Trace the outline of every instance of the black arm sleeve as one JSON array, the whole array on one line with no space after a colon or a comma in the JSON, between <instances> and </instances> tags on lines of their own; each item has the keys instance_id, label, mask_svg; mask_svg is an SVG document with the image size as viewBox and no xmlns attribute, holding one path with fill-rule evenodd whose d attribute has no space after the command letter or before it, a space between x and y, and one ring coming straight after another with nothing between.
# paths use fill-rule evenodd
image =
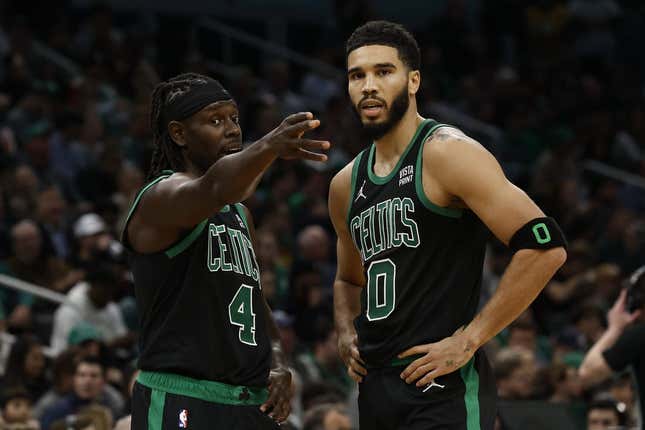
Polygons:
<instances>
[{"instance_id":1,"label":"black arm sleeve","mask_svg":"<svg viewBox=\"0 0 645 430\"><path fill-rule=\"evenodd\" d=\"M627 328L618 339L614 345L602 353L607 363L612 370L616 372L624 370L627 366L636 362L640 357L645 356L645 323L640 323Z\"/></svg>"}]
</instances>

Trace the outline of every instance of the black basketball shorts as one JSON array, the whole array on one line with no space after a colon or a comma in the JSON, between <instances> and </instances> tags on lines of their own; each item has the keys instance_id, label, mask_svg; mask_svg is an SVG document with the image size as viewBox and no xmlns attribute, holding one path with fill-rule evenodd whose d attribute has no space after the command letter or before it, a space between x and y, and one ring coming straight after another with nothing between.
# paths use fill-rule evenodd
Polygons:
<instances>
[{"instance_id":1,"label":"black basketball shorts","mask_svg":"<svg viewBox=\"0 0 645 430\"><path fill-rule=\"evenodd\" d=\"M457 371L437 378L434 383L423 387L416 387L415 383L407 384L399 375L411 360L404 362L396 360L391 367L368 368L368 373L359 385L359 417L360 429L377 430L493 430L496 412L496 388L492 371L483 351L478 351L466 365Z\"/></svg>"}]
</instances>

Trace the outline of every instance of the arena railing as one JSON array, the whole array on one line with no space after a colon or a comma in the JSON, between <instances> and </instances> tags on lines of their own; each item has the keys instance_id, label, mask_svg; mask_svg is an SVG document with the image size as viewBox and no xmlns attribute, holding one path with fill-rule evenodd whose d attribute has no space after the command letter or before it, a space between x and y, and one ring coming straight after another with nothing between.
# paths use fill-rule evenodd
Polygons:
<instances>
[{"instance_id":1,"label":"arena railing","mask_svg":"<svg viewBox=\"0 0 645 430\"><path fill-rule=\"evenodd\" d=\"M77 308L76 305L68 300L66 295L53 291L44 287L33 284L5 274L0 274L0 285L14 290L28 293L45 300L59 304L65 304ZM16 337L10 333L0 332L0 374L4 374L4 368L11 346L15 342ZM43 352L47 357L53 357L54 355L50 347L44 345Z\"/></svg>"},{"instance_id":2,"label":"arena railing","mask_svg":"<svg viewBox=\"0 0 645 430\"><path fill-rule=\"evenodd\" d=\"M71 60L65 56L41 42L34 39L31 46L32 52L42 58L47 60L61 69L73 77L82 77L82 72L80 67Z\"/></svg>"},{"instance_id":3,"label":"arena railing","mask_svg":"<svg viewBox=\"0 0 645 430\"><path fill-rule=\"evenodd\" d=\"M299 53L282 45L276 44L222 22L213 18L204 18L198 21L198 26L205 29L219 34L222 38L222 49L224 62L231 62L232 50L230 41L235 40L244 44L252 46L266 53L284 58L296 64L306 68L318 71L338 79L345 79L345 72L329 64Z\"/></svg>"},{"instance_id":4,"label":"arena railing","mask_svg":"<svg viewBox=\"0 0 645 430\"><path fill-rule=\"evenodd\" d=\"M40 298L59 304L66 304L74 307L75 305L67 299L67 295L53 291L44 287L33 284L5 274L0 274L0 285L19 291L28 293Z\"/></svg>"},{"instance_id":5,"label":"arena railing","mask_svg":"<svg viewBox=\"0 0 645 430\"><path fill-rule=\"evenodd\" d=\"M582 164L584 169L601 175L645 190L645 179L643 176L637 175L595 160L584 160Z\"/></svg>"}]
</instances>

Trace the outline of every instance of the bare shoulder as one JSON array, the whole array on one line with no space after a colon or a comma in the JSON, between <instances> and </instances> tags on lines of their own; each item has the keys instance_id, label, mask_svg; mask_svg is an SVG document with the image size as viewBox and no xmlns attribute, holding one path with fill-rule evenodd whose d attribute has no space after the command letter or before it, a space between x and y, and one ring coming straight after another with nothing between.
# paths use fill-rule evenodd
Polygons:
<instances>
[{"instance_id":1,"label":"bare shoulder","mask_svg":"<svg viewBox=\"0 0 645 430\"><path fill-rule=\"evenodd\" d=\"M176 172L166 177L159 177L151 182L144 188L146 191L142 196L142 204L144 199L148 198L151 196L158 196L162 197L176 189L192 179L194 179L182 172ZM149 187L149 189L145 189Z\"/></svg>"},{"instance_id":2,"label":"bare shoulder","mask_svg":"<svg viewBox=\"0 0 645 430\"><path fill-rule=\"evenodd\" d=\"M449 157L453 157L457 155L474 155L478 154L483 155L489 153L478 141L465 134L463 131L453 127L441 127L428 138L424 150L424 155L442 158Z\"/></svg>"},{"instance_id":3,"label":"bare shoulder","mask_svg":"<svg viewBox=\"0 0 645 430\"><path fill-rule=\"evenodd\" d=\"M342 168L339 172L335 174L331 181L330 188L330 198L334 197L337 198L348 197L351 191L351 181L353 169L357 160L356 158Z\"/></svg>"},{"instance_id":4,"label":"bare shoulder","mask_svg":"<svg viewBox=\"0 0 645 430\"><path fill-rule=\"evenodd\" d=\"M498 170L498 163L494 156L481 144L476 140L470 137L460 130L452 127L442 127L430 136L426 142L423 153L424 161L424 166L428 166L429 171L440 176L444 174L457 175L462 175L468 172L472 172L482 169L490 168Z\"/></svg>"},{"instance_id":5,"label":"bare shoulder","mask_svg":"<svg viewBox=\"0 0 645 430\"><path fill-rule=\"evenodd\" d=\"M331 219L334 224L343 219L347 211L351 192L352 173L356 158L334 175L331 181L330 186L328 202Z\"/></svg>"}]
</instances>

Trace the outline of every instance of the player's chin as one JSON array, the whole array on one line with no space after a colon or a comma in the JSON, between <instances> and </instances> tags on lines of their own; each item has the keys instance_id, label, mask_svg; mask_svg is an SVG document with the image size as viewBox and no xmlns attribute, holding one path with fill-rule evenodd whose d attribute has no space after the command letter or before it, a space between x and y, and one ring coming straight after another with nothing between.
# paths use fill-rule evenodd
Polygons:
<instances>
[{"instance_id":1,"label":"player's chin","mask_svg":"<svg viewBox=\"0 0 645 430\"><path fill-rule=\"evenodd\" d=\"M385 111L383 110L376 116L370 116L363 114L361 114L361 120L363 125L368 126L373 125L377 125L383 123L387 120L387 115Z\"/></svg>"}]
</instances>

